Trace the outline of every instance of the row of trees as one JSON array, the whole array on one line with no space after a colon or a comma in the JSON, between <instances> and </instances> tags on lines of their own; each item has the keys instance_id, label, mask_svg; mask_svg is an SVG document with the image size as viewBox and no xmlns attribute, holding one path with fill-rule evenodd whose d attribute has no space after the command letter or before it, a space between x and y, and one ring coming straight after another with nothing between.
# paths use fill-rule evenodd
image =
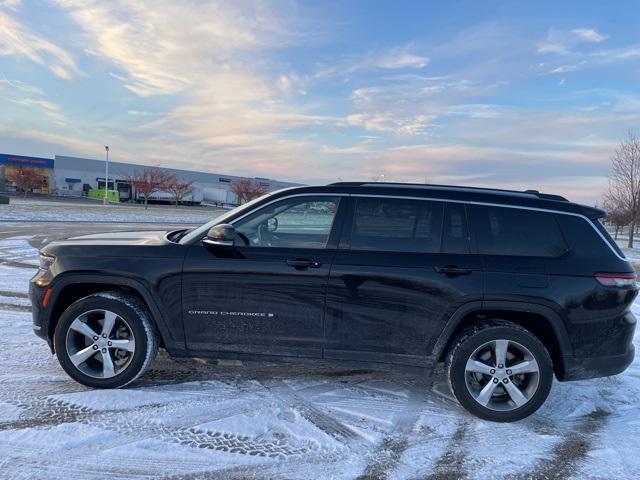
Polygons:
<instances>
[{"instance_id":1,"label":"row of trees","mask_svg":"<svg viewBox=\"0 0 640 480\"><path fill-rule=\"evenodd\" d=\"M142 195L144 199L145 210L148 208L148 201L151 196L156 193L162 191L169 193L176 206L187 196L194 192L193 181L181 181L174 175L158 167L146 167L140 172L136 172L131 175L125 175L125 179L130 183L136 193Z\"/></svg>"},{"instance_id":2,"label":"row of trees","mask_svg":"<svg viewBox=\"0 0 640 480\"><path fill-rule=\"evenodd\" d=\"M130 175L123 175L124 179L130 184L136 192L144 198L145 208L148 208L148 200L154 194L161 191L169 193L176 206L194 191L194 181L182 181L172 174L158 167L146 167L141 171L137 171ZM37 169L30 167L18 167L7 172L6 179L14 183L18 189L23 191L26 195L28 191L41 187L43 183L43 177ZM268 187L255 180L249 179L242 179L230 183L231 191L238 197L238 203L244 203L267 193Z\"/></svg>"},{"instance_id":3,"label":"row of trees","mask_svg":"<svg viewBox=\"0 0 640 480\"><path fill-rule=\"evenodd\" d=\"M160 168L156 167L145 167L142 171L126 177L129 183L134 187L136 192L144 197L145 209L148 205L148 199L155 193L162 191L166 192L170 194L176 206L187 196L194 192L193 182L180 181L175 175L171 174ZM247 202L263 195L268 192L268 187L255 180L249 179L241 179L231 183L230 187L232 192L235 194L240 204Z\"/></svg>"},{"instance_id":4,"label":"row of trees","mask_svg":"<svg viewBox=\"0 0 640 480\"><path fill-rule=\"evenodd\" d=\"M608 213L607 219L614 227L616 240L619 232L624 226L628 226L629 235L628 247L632 249L634 242L634 234L640 224L640 139L634 132L630 131L626 139L622 141L616 149L611 159L611 168L608 189L604 198L604 206Z\"/></svg>"}]
</instances>

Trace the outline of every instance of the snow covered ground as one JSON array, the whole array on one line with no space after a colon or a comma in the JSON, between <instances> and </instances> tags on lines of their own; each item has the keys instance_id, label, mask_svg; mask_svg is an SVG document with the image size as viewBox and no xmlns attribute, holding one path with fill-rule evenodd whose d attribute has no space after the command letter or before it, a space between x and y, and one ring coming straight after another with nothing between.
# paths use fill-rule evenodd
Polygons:
<instances>
[{"instance_id":1,"label":"snow covered ground","mask_svg":"<svg viewBox=\"0 0 640 480\"><path fill-rule=\"evenodd\" d=\"M105 206L97 201L85 199L46 199L11 197L10 204L4 205L0 204L0 221L73 221L96 222L156 222L202 224L221 214L224 210L211 207L179 207L169 206L151 205L145 210L143 206L137 205L118 204Z\"/></svg>"},{"instance_id":2,"label":"snow covered ground","mask_svg":"<svg viewBox=\"0 0 640 480\"><path fill-rule=\"evenodd\" d=\"M620 376L565 384L555 382L547 404L534 416L515 424L494 424L471 417L452 399L442 378L436 374L433 382L406 375L327 366L282 365L260 362L173 360L161 355L147 374L130 388L111 391L89 390L68 379L44 343L32 333L26 286L36 264L36 253L25 236L0 240L0 479L105 479L332 478L523 479L527 478L636 479L640 472L640 358ZM640 302L633 309L640 315Z\"/></svg>"}]
</instances>

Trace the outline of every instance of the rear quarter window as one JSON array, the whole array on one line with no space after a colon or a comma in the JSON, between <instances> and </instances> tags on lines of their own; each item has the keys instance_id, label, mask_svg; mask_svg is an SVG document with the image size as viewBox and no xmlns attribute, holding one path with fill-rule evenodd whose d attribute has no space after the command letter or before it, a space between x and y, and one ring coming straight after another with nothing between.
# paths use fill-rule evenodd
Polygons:
<instances>
[{"instance_id":1,"label":"rear quarter window","mask_svg":"<svg viewBox=\"0 0 640 480\"><path fill-rule=\"evenodd\" d=\"M609 243L607 239L608 235L606 231L599 221L588 220L582 217L567 215L556 215L563 233L570 246L572 254L579 258L594 258L603 259L609 256L615 257L614 250L621 258L625 257L612 239Z\"/></svg>"},{"instance_id":2,"label":"rear quarter window","mask_svg":"<svg viewBox=\"0 0 640 480\"><path fill-rule=\"evenodd\" d=\"M552 258L561 256L569 250L556 220L554 214L523 209L493 206L480 206L474 205L470 210L470 220L474 226L477 237L478 249L479 254L495 255L542 257Z\"/></svg>"},{"instance_id":3,"label":"rear quarter window","mask_svg":"<svg viewBox=\"0 0 640 480\"><path fill-rule=\"evenodd\" d=\"M601 221L596 219L591 221L596 227L596 228L601 234L605 240L620 256L624 258L625 256L621 249L615 241L610 235L609 233L601 222Z\"/></svg>"}]
</instances>

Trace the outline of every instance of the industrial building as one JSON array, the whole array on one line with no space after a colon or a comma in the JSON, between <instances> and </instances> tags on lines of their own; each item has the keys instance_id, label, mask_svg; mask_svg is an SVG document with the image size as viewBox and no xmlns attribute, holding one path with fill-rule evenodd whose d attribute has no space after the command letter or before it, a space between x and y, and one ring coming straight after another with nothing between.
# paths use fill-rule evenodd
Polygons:
<instances>
[{"instance_id":1,"label":"industrial building","mask_svg":"<svg viewBox=\"0 0 640 480\"><path fill-rule=\"evenodd\" d=\"M105 179L105 161L85 158L55 155L54 159L7 154L0 154L0 191L11 191L16 189L6 178L6 173L21 166L38 169L42 174L42 185L33 189L33 193L52 194L66 196L81 196L91 189L104 189ZM181 181L193 181L194 192L186 201L225 204L237 204L237 199L230 187L233 182L248 177L243 177L206 172L201 172L161 167L166 171L174 175ZM144 169L144 165L109 161L109 177L108 186L109 190L117 190L121 201L131 200L136 193L127 179ZM252 178L271 191L298 185L293 183L264 178L256 177ZM150 198L158 200L167 199L167 195L160 192Z\"/></svg>"}]
</instances>

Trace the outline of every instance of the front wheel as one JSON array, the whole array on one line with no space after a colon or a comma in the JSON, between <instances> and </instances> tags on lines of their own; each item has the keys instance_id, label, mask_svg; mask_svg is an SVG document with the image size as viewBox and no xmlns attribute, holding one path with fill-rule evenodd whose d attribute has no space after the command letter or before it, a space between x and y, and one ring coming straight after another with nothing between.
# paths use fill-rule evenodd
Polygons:
<instances>
[{"instance_id":1,"label":"front wheel","mask_svg":"<svg viewBox=\"0 0 640 480\"><path fill-rule=\"evenodd\" d=\"M500 422L510 422L520 420L534 413L544 402L549 394L553 377L553 367L548 351L538 338L526 329L512 323L499 321L474 326L464 331L458 336L449 352L447 363L448 378L451 389L458 400L469 412L483 419Z\"/></svg>"},{"instance_id":2,"label":"front wheel","mask_svg":"<svg viewBox=\"0 0 640 480\"><path fill-rule=\"evenodd\" d=\"M122 387L138 378L148 367L157 352L157 338L145 307L140 300L135 297L117 292L104 292L88 296L77 301L67 308L60 318L54 334L55 351L61 365L68 375L80 383L93 388L117 388Z\"/></svg>"}]
</instances>

